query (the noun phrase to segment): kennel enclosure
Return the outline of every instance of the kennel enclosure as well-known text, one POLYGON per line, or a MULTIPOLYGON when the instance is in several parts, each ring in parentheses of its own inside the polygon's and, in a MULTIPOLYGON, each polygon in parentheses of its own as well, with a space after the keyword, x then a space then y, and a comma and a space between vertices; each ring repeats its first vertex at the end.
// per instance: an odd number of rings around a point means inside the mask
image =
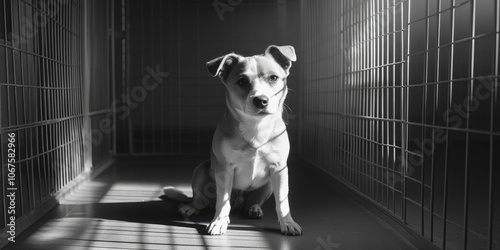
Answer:
POLYGON ((252 0, 236 1, 221 15, 210 1, 115 0, 111 1, 53 0, 1 0, 0 5, 0 127, 2 166, 1 229, 7 224, 8 134, 16 133, 16 217, 23 228, 56 204, 57 196, 108 164, 116 156, 194 155, 209 154, 212 133, 224 108, 224 87, 206 73, 205 62, 232 51, 246 55, 262 53, 269 44, 290 44, 296 47, 298 61, 293 65, 289 79, 289 129, 294 155, 321 169, 391 220, 412 232, 412 236, 439 249, 500 249, 500 171, 500 104, 498 96, 500 25, 500 5, 498 0, 316 0, 252 0))

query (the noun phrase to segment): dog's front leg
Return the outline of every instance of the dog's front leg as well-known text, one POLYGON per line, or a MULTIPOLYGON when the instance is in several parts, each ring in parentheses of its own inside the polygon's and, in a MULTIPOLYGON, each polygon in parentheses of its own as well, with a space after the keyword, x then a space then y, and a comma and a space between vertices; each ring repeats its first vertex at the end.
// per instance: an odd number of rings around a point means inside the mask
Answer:
POLYGON ((232 188, 233 184, 234 174, 234 170, 232 166, 228 165, 222 165, 216 163, 214 167, 215 173, 215 177, 217 193, 216 204, 216 210, 214 218, 211 223, 207 227, 207 233, 211 235, 219 235, 225 233, 230 222, 229 216, 231 208, 230 201, 232 188))
POLYGON ((281 232, 287 235, 302 235, 302 230, 299 224, 294 221, 291 215, 288 198, 288 194, 289 190, 288 185, 288 168, 285 164, 284 168, 283 166, 276 167, 275 171, 272 174, 272 182, 274 197, 275 197, 276 209, 281 229, 281 232))

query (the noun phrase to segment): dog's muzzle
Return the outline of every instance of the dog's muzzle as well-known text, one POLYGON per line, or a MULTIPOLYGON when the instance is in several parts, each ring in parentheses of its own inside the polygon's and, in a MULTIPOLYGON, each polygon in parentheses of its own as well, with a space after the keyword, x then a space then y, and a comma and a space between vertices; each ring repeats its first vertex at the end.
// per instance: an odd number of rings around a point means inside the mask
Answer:
POLYGON ((270 100, 266 97, 254 97, 252 101, 254 106, 259 109, 263 109, 268 106, 269 101, 270 100))
POLYGON ((281 93, 287 89, 287 85, 285 80, 285 84, 283 88, 270 97, 269 98, 265 96, 259 96, 253 97, 252 102, 254 106, 258 109, 263 109, 267 107, 269 103, 270 99, 276 96, 281 93))

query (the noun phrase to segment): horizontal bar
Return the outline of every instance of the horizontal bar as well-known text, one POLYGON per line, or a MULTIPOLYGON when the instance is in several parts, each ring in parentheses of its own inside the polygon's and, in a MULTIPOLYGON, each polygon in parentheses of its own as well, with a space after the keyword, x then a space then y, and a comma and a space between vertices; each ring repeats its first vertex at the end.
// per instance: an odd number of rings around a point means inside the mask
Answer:
POLYGON ((437 12, 431 15, 427 15, 424 17, 416 20, 412 22, 408 22, 408 25, 414 24, 415 23, 426 19, 430 17, 437 16, 447 11, 451 10, 455 8, 458 8, 468 3, 470 3, 470 1, 468 0, 469 1, 465 1, 458 5, 454 6, 453 5, 449 8, 437 11, 437 12))
POLYGON ((105 109, 97 111, 90 112, 84 115, 90 116, 94 116, 106 114, 111 114, 115 111, 111 108, 107 109, 105 109))
POLYGON ((402 122, 409 125, 419 126, 429 128, 447 130, 456 131, 461 132, 474 133, 485 135, 487 135, 500 136, 500 132, 490 131, 490 129, 486 130, 482 130, 466 128, 460 128, 443 126, 433 125, 423 123, 419 123, 411 122, 407 121, 409 122, 402 122))
MULTIPOLYGON (((17 48, 10 45, 4 44, 0 44, 0 47, 4 47, 10 49, 26 54, 38 57, 57 64, 58 65, 63 65, 69 67, 76 68, 74 69, 79 69, 80 67, 79 65, 75 65, 73 66, 72 64, 64 63, 62 61, 38 54, 17 48)), ((80 37, 78 36, 77 36, 78 38, 80 37)))
MULTIPOLYGON (((368 120, 384 121, 388 122, 399 123, 403 124, 406 122, 404 120, 400 120, 388 118, 375 117, 371 116, 356 115, 350 114, 346 114, 334 112, 319 111, 307 110, 303 110, 305 111, 309 114, 315 114, 332 115, 345 117, 350 118, 356 118, 368 120)), ((313 124, 315 124, 308 121, 305 122, 308 123, 313 124)))
POLYGON ((18 84, 4 83, 0 83, 0 86, 4 86, 20 88, 30 88, 39 89, 58 90, 81 90, 81 88, 79 87, 59 87, 41 86, 30 85, 18 84))
POLYGON ((46 125, 50 125, 59 123, 70 120, 85 117, 83 116, 85 115, 81 114, 79 115, 75 115, 62 118, 40 121, 26 124, 16 125, 4 127, 0 127, 0 134, 2 134, 6 132, 15 131, 25 129, 33 128, 46 125))
POLYGON ((494 36, 498 33, 494 32, 496 33, 485 33, 477 35, 473 37, 468 37, 457 40, 452 41, 452 42, 439 45, 439 46, 423 50, 414 53, 408 54, 406 55, 408 56, 412 56, 422 54, 433 51, 441 49, 445 47, 462 43, 469 41, 475 40, 491 36, 494 36))
MULTIPOLYGON (((82 140, 77 138, 70 141, 66 141, 66 142, 55 147, 33 156, 21 159, 16 160, 16 163, 28 162, 28 161, 36 159, 41 157, 42 156, 55 151, 66 147, 74 143, 80 142, 82 140)), ((7 166, 7 163, 4 163, 3 166, 7 166)))

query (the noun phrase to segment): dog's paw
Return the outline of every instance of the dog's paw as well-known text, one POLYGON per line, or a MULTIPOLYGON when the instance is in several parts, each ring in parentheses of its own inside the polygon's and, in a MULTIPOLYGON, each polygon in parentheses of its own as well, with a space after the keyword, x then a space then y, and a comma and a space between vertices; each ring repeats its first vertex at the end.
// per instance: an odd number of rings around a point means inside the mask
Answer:
POLYGON ((260 206, 256 204, 256 205, 251 206, 248 210, 248 216, 252 219, 261 219, 263 216, 264 215, 262 210, 260 206))
POLYGON ((225 234, 230 221, 229 222, 229 217, 226 217, 222 219, 214 219, 207 227, 207 233, 210 235, 218 235, 225 234))
POLYGON ((191 204, 182 204, 179 206, 179 210, 183 217, 191 217, 193 215, 198 215, 200 211, 192 206, 191 204))
POLYGON ((290 221, 281 221, 280 224, 281 228, 281 232, 286 235, 294 235, 292 236, 302 235, 302 229, 299 224, 298 224, 292 220, 290 221))

